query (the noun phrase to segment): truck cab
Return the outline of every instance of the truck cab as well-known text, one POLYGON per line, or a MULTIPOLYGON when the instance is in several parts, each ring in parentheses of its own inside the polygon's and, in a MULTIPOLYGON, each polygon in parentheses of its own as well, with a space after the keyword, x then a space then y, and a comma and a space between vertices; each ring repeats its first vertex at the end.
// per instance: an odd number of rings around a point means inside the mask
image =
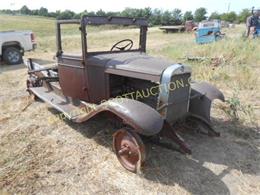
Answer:
MULTIPOLYGON (((172 140, 179 151, 191 155, 191 150, 177 132, 177 126, 186 122, 191 118, 206 128, 205 133, 212 136, 220 136, 211 126, 210 115, 211 104, 214 99, 224 100, 224 95, 216 88, 208 83, 191 81, 191 68, 186 65, 172 62, 168 60, 151 56, 146 53, 146 40, 148 24, 147 20, 140 18, 86 16, 78 20, 58 20, 56 27, 57 51, 57 65, 50 67, 43 67, 29 60, 27 63, 28 69, 27 89, 30 94, 46 102, 62 113, 68 119, 77 123, 82 123, 95 116, 103 114, 120 125, 113 135, 113 148, 120 163, 129 171, 136 172, 145 160, 145 149, 143 141, 152 140, 159 144, 163 137, 172 140), (120 32, 112 31, 115 38, 107 37, 114 43, 107 45, 102 41, 94 40, 102 46, 102 51, 93 51, 91 46, 94 42, 89 37, 90 25, 98 26, 102 25, 123 26, 135 26, 135 39, 128 34, 121 40, 117 36, 120 32), (75 24, 79 34, 80 44, 80 54, 74 55, 67 53, 64 49, 65 43, 61 38, 67 34, 62 33, 62 26, 75 24)), ((95 30, 101 31, 100 27, 95 30)), ((108 38, 104 35, 103 39, 108 38)))
POLYGON ((212 20, 214 21, 204 21, 199 23, 196 33, 196 43, 201 44, 209 43, 214 42, 220 40, 223 36, 223 34, 221 32, 221 25, 220 21, 216 20, 212 20))

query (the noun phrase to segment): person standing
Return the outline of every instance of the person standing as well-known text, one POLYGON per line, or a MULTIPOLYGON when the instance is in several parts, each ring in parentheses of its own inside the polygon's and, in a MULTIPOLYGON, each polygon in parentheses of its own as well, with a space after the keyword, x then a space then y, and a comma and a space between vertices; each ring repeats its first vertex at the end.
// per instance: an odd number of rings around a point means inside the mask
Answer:
POLYGON ((246 23, 247 29, 246 36, 249 37, 251 31, 254 34, 256 30, 256 28, 259 24, 260 10, 260 9, 256 9, 255 11, 253 8, 252 15, 253 16, 249 16, 247 19, 246 23))

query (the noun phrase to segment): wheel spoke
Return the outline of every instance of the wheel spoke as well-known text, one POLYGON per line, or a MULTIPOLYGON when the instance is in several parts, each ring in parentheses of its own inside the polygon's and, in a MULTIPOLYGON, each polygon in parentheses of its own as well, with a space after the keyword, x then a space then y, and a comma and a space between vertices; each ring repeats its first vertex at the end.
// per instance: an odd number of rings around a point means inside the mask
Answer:
POLYGON ((129 155, 130 150, 129 149, 127 146, 124 146, 118 151, 119 155, 129 155))

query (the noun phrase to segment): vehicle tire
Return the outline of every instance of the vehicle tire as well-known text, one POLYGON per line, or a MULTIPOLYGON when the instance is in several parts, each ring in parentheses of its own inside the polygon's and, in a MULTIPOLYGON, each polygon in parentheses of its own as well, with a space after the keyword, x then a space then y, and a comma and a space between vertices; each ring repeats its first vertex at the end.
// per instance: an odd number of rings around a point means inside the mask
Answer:
POLYGON ((5 49, 4 50, 3 55, 3 59, 6 63, 10 65, 21 64, 22 62, 22 54, 18 48, 14 47, 9 47, 5 49))

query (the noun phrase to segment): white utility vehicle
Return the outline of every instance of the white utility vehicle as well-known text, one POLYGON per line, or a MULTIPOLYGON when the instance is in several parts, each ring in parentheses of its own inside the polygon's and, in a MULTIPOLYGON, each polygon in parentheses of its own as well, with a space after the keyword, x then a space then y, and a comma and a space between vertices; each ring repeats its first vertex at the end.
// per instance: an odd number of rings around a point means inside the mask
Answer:
POLYGON ((16 64, 20 64, 22 61, 22 55, 23 57, 25 51, 30 51, 35 49, 37 45, 36 42, 34 34, 32 31, 2 31, 4 32, 0 32, 0 58, 8 64, 12 65, 16 64))

